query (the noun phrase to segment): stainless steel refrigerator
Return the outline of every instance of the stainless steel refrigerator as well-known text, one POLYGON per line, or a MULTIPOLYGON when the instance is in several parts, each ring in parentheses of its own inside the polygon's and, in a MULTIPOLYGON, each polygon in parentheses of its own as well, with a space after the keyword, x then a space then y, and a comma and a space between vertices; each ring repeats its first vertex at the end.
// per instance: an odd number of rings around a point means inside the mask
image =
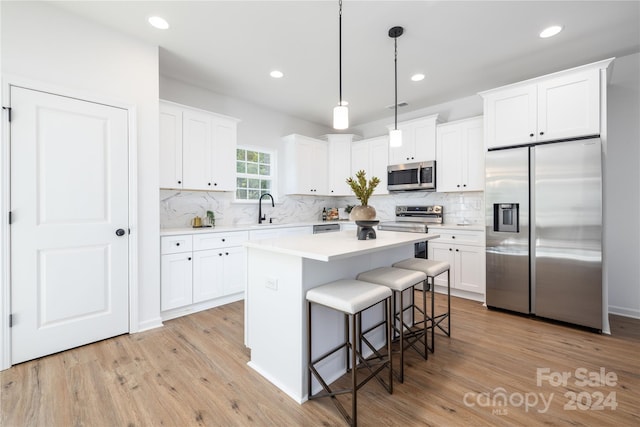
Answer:
POLYGON ((598 137, 580 140, 489 151, 486 158, 486 306, 501 308, 602 330, 602 205, 601 141, 598 137))

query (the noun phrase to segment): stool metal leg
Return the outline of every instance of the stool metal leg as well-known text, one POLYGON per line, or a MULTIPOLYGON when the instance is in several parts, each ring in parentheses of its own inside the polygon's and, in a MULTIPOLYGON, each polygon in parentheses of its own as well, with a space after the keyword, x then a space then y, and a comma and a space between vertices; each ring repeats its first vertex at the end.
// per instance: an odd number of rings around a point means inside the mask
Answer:
MULTIPOLYGON (((356 367, 357 355, 356 342, 361 340, 357 334, 358 328, 356 324, 361 322, 360 313, 357 313, 352 316, 352 328, 351 351, 352 374, 351 377, 351 389, 353 390, 352 397, 352 414, 350 422, 352 426, 357 426, 357 371, 356 367)), ((345 414, 348 421, 349 421, 348 415, 345 414)))

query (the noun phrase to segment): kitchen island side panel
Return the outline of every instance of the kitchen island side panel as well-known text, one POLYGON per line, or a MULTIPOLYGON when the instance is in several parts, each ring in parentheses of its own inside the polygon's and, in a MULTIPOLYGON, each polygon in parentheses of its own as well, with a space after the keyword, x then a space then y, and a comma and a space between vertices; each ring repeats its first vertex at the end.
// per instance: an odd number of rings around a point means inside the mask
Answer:
MULTIPOLYGON (((319 261, 257 248, 248 247, 248 280, 245 308, 248 312, 247 321, 247 342, 251 350, 250 366, 299 403, 307 401, 306 291, 321 284, 344 278, 355 278, 358 273, 373 268, 390 265, 394 262, 413 256, 413 244, 404 246, 327 262, 319 261)), ((314 306, 312 313, 313 319, 313 354, 318 356, 340 342, 343 336, 344 325, 342 314, 324 307, 314 306)), ((326 359, 318 369, 330 381, 339 378, 346 370, 344 353, 338 353, 332 357, 326 359)), ((363 315, 363 324, 371 324, 382 317, 383 310, 377 307, 363 315)), ((381 345, 384 341, 383 335, 373 337, 374 342, 381 345)), ((314 384, 314 392, 319 388, 314 384)))

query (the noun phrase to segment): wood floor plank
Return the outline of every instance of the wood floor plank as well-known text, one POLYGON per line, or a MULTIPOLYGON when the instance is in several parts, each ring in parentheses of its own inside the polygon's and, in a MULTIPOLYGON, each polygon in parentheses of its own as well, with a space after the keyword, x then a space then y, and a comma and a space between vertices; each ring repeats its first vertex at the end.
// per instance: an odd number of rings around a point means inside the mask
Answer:
MULTIPOLYGON (((413 351, 406 352, 405 383, 394 383, 394 394, 390 395, 374 381, 359 390, 359 425, 364 426, 581 426, 640 426, 640 321, 611 315, 612 335, 608 336, 560 324, 487 309, 477 302, 452 297, 452 336, 436 335, 436 352, 426 362, 413 351), (584 385, 575 375, 582 373, 599 376, 601 369, 616 378, 613 385, 584 385), (548 378, 566 372, 571 375, 564 384, 554 384, 548 378), (601 394, 610 398, 602 409, 593 407, 601 394), (538 370, 547 368, 547 377, 538 384, 538 370), (569 410, 572 395, 581 399, 569 410)), ((163 328, 132 335, 125 335, 21 364, 0 373, 0 427, 47 426, 330 426, 344 426, 344 421, 328 398, 299 405, 247 366, 251 353, 243 345, 243 302, 238 302, 166 322, 163 328)), ((436 295, 437 312, 445 310, 443 295, 436 295)), ((342 396, 343 402, 349 403, 349 396, 342 396)))

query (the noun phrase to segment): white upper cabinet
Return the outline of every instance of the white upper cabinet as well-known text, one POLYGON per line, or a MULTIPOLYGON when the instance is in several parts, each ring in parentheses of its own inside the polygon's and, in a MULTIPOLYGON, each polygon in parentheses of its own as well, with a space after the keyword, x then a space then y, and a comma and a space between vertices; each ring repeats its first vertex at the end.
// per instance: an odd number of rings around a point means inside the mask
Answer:
POLYGON ((328 144, 328 179, 327 194, 333 196, 345 196, 351 194, 351 189, 345 180, 351 175, 351 142, 353 138, 353 134, 327 134, 328 144))
MULTIPOLYGON (((384 135, 379 137, 371 138, 351 143, 351 172, 349 176, 354 177, 357 171, 364 170, 368 179, 374 176, 380 178, 380 183, 374 191, 374 195, 388 194, 387 185, 387 167, 389 163, 388 158, 389 149, 388 136, 384 135)), ((350 189, 348 195, 353 195, 350 189)))
POLYGON ((182 109, 172 105, 160 102, 160 121, 159 149, 160 175, 159 184, 161 188, 182 188, 183 173, 182 142, 182 109))
POLYGON ((296 134, 292 134, 283 138, 285 143, 284 158, 285 177, 283 186, 286 194, 327 195, 327 175, 328 171, 327 164, 327 142, 296 134))
POLYGON ((160 102, 160 187, 195 190, 218 191, 235 191, 235 157, 237 134, 237 119, 190 108, 167 102, 160 102))
MULTIPOLYGON (((436 129, 438 114, 398 123, 398 129, 402 131, 402 145, 399 147, 389 147, 389 164, 398 164, 434 160, 436 156, 436 129)), ((393 129, 395 125, 389 125, 388 128, 393 129)))
POLYGON ((504 147, 601 134, 601 115, 606 69, 612 60, 606 60, 596 63, 481 93, 484 98, 484 104, 487 148, 504 147))
POLYGON ((436 192, 484 191, 484 153, 483 116, 437 125, 437 144, 436 165, 437 182, 436 192))

